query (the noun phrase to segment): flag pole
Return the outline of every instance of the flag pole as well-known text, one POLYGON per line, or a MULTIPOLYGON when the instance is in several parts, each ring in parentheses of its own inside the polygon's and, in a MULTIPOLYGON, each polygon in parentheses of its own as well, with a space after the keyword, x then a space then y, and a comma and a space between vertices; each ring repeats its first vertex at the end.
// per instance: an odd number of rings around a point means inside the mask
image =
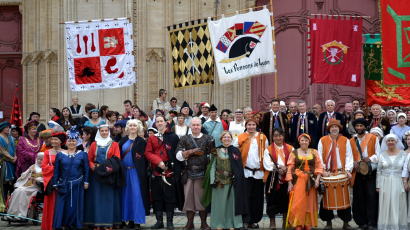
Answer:
POLYGON ((366 113, 366 119, 368 119, 368 111, 369 113, 368 104, 367 89, 367 82, 365 78, 365 99, 366 113))
MULTIPOLYGON (((310 103, 312 113, 313 111, 313 107, 312 90, 312 82, 311 77, 309 72, 311 68, 310 63, 309 63, 311 60, 311 55, 310 57, 308 52, 308 68, 309 82, 309 86, 310 92, 309 90, 310 98, 310 103)), ((307 24, 307 31, 308 29, 307 35, 307 39, 310 40, 310 26, 309 28, 310 21, 308 17, 307 24)), ((310 41, 307 41, 307 46, 310 47, 310 41)), ((309 51, 310 51, 310 48, 306 49, 309 51)))
MULTIPOLYGON (((277 99, 277 74, 276 57, 276 53, 275 30, 272 30, 273 49, 275 59, 274 57, 275 78, 275 99, 277 99)), ((274 28, 274 24, 273 7, 272 0, 270 0, 271 16, 271 24, 272 28, 274 28)))

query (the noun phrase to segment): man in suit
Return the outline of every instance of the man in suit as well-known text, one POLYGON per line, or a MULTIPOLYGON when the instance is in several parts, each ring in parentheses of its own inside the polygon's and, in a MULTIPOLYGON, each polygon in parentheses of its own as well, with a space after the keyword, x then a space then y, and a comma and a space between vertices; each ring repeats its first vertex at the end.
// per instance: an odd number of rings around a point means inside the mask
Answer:
POLYGON ((322 112, 323 108, 322 110, 322 105, 320 104, 315 104, 313 107, 313 113, 317 118, 319 121, 319 117, 322 112))
POLYGON ((299 112, 300 113, 293 117, 293 120, 291 128, 291 142, 294 143, 297 141, 299 135, 306 133, 312 138, 312 142, 316 148, 318 141, 318 135, 319 129, 316 117, 313 113, 308 113, 306 112, 307 106, 305 101, 301 100, 297 102, 297 104, 299 112))
POLYGON ((353 120, 353 115, 354 117, 353 110, 353 106, 352 102, 348 101, 345 104, 345 109, 343 115, 342 113, 344 124, 343 135, 348 138, 351 138, 351 136, 348 131, 349 126, 349 122, 353 120))
POLYGON ((367 131, 370 131, 371 127, 372 128, 378 127, 383 130, 384 135, 386 135, 390 133, 391 126, 389 121, 386 117, 382 117, 381 114, 382 107, 378 104, 374 104, 373 106, 372 104, 371 110, 372 116, 369 116, 368 123, 369 121, 369 126, 367 127, 367 131))
POLYGON ((324 136, 329 135, 329 133, 327 133, 326 128, 328 124, 331 119, 335 119, 341 124, 343 128, 344 129, 340 131, 340 133, 344 133, 345 126, 342 114, 335 112, 335 102, 332 100, 327 100, 325 103, 326 109, 327 111, 320 114, 318 123, 319 127, 319 132, 318 137, 319 139, 324 136))
POLYGON ((269 144, 273 144, 273 134, 272 130, 275 128, 280 127, 285 133, 285 137, 284 141, 288 144, 290 139, 289 134, 289 125, 287 117, 285 113, 280 111, 280 101, 274 98, 271 102, 271 107, 270 112, 264 113, 263 118, 262 127, 262 131, 268 138, 269 144))

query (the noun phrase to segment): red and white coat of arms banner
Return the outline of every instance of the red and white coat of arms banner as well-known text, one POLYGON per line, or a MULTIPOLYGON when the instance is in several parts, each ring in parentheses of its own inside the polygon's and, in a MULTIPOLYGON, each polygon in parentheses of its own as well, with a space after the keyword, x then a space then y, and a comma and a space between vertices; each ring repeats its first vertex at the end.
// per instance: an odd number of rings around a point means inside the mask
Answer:
POLYGON ((69 77, 71 91, 84 91, 102 89, 117 88, 131 86, 136 82, 134 69, 132 68, 135 66, 133 52, 132 25, 127 18, 118 18, 117 20, 111 19, 86 21, 72 22, 66 22, 66 36, 67 62, 69 77))

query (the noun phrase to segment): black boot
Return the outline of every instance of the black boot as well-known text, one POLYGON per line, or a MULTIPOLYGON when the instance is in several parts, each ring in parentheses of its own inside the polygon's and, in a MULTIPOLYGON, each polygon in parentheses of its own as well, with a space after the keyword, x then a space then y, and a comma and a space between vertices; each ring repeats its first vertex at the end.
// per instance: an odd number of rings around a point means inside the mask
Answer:
POLYGON ((155 214, 157 222, 156 224, 151 227, 151 229, 159 229, 164 228, 163 217, 163 213, 162 211, 160 212, 156 212, 155 214))
POLYGON ((169 230, 173 230, 174 228, 173 222, 174 212, 167 212, 167 229, 169 230))

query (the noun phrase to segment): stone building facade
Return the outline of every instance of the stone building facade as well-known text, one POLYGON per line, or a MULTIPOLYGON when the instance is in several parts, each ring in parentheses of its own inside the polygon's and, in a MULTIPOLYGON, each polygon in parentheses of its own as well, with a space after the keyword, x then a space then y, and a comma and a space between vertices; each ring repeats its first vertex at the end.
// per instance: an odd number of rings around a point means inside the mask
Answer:
MULTIPOLYGON (((123 111, 123 101, 129 99, 136 102, 139 107, 146 111, 150 109, 153 100, 158 97, 158 90, 164 87, 168 92, 168 99, 174 96, 178 99, 178 104, 182 105, 184 98, 191 106, 197 102, 209 102, 210 98, 211 86, 198 87, 181 90, 173 90, 172 83, 169 44, 167 26, 201 18, 215 15, 215 0, 26 0, 4 1, 0 0, 0 6, 18 5, 22 18, 22 36, 23 98, 23 117, 27 118, 30 111, 36 111, 42 114, 41 120, 45 121, 49 119, 48 112, 51 107, 61 108, 71 105, 71 99, 74 95, 79 97, 79 104, 90 102, 96 105, 108 105, 111 110, 123 111), (111 18, 130 17, 133 25, 133 37, 134 41, 136 82, 135 86, 117 89, 99 90, 84 92, 71 92, 69 86, 66 58, 65 41, 65 26, 60 22, 111 18)), ((228 108, 233 110, 237 108, 251 105, 251 79, 243 80, 220 86, 216 72, 215 83, 213 90, 212 102, 219 108, 228 108)), ((223 0, 218 6, 218 14, 235 11, 254 6, 256 1, 252 0, 223 0)))

